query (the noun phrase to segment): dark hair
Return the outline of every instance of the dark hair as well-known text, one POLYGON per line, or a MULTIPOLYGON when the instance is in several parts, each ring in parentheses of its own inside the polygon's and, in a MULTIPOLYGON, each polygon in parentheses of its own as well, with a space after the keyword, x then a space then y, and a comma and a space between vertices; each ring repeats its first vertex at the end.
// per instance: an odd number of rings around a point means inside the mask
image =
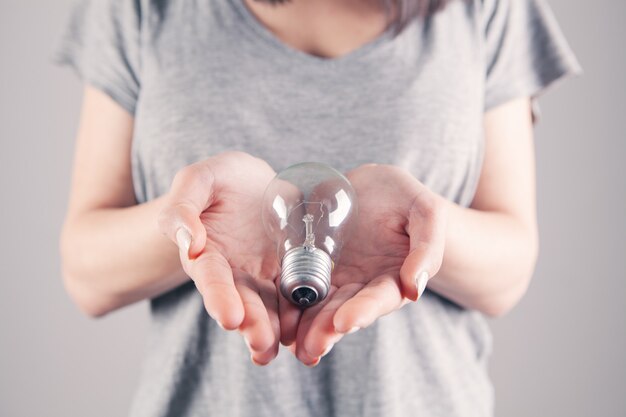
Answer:
POLYGON ((442 9, 448 4, 450 0, 381 0, 385 7, 388 11, 392 10, 394 3, 398 11, 395 17, 390 23, 390 25, 394 26, 394 31, 396 35, 403 31, 415 18, 424 18, 442 9))
MULTIPOLYGON (((379 0, 383 5, 388 14, 393 10, 395 5, 397 12, 388 26, 393 27, 395 36, 400 33, 416 18, 423 18, 444 8, 450 0, 379 0)), ((289 2, 291 0, 255 0, 276 5, 289 2)))

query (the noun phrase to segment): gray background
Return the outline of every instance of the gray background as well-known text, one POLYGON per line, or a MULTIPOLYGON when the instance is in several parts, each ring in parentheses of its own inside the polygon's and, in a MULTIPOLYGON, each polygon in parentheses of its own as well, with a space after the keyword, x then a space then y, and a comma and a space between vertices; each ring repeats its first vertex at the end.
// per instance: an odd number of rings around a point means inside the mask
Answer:
MULTIPOLYGON (((525 299, 508 316, 492 322, 496 340, 491 369, 497 392, 497 416, 626 416, 626 220, 626 138, 624 122, 626 115, 626 2, 619 0, 551 0, 554 11, 585 70, 585 76, 568 81, 541 99, 543 118, 536 130, 539 216, 541 235, 541 253, 533 283, 525 299)), ((61 284, 57 243, 67 199, 74 137, 79 114, 81 85, 70 71, 50 66, 49 55, 67 16, 69 0, 0 0, 0 185, 1 193, 0 215, 0 416, 125 416, 136 384, 147 328, 147 304, 142 302, 95 322, 82 316, 68 299, 61 284)))

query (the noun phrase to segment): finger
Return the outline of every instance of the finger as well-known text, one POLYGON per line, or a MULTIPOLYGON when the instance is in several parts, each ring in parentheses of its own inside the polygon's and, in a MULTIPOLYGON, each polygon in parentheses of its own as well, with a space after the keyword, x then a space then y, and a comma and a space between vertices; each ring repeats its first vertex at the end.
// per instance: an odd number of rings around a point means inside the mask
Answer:
POLYGON ((425 191, 415 201, 409 211, 406 231, 410 239, 410 251, 401 268, 400 273, 403 295, 414 302, 423 294, 427 283, 440 269, 444 253, 446 220, 445 206, 435 194, 425 191))
POLYGON ((293 343, 289 345, 288 344, 287 348, 294 356, 294 358, 297 354, 297 350, 296 343, 293 343))
POLYGON ((296 338, 299 323, 302 312, 302 309, 298 307, 285 298, 280 291, 279 284, 280 286, 280 276, 275 279, 276 294, 278 301, 280 328, 280 341, 283 345, 288 346, 292 345, 296 338))
POLYGON ((200 214, 211 205, 214 199, 214 186, 215 180, 211 170, 206 162, 193 164, 182 169, 175 176, 164 207, 159 215, 159 229, 189 255, 187 256, 192 259, 202 251, 206 243, 206 230, 200 219, 200 214))
POLYGON ((317 304, 304 310, 302 313, 298 326, 296 338, 296 357, 307 366, 313 366, 317 364, 320 358, 308 355, 303 345, 304 339, 313 321, 318 313, 329 303, 337 289, 336 287, 331 285, 328 295, 324 300, 317 304))
POLYGON ((304 335, 303 342, 304 349, 310 358, 315 358, 323 356, 329 352, 333 345, 343 337, 344 333, 339 333, 335 328, 333 321, 334 316, 336 312, 345 302, 353 297, 364 286, 360 282, 343 286, 337 290, 327 304, 314 317, 304 335))
POLYGON ((228 330, 233 330, 239 327, 244 317, 244 307, 240 296, 234 284, 232 270, 226 259, 218 252, 207 248, 195 260, 183 260, 183 267, 185 271, 192 279, 203 298, 205 307, 208 313, 212 317, 224 328, 228 330))
POLYGON ((274 351, 277 347, 277 337, 275 333, 266 307, 255 285, 249 276, 244 279, 237 279, 235 284, 243 302, 245 313, 244 318, 239 328, 239 330, 245 339, 251 354, 251 359, 255 364, 264 365, 268 363, 275 355, 274 351))
POLYGON ((403 299, 399 279, 390 275, 382 275, 371 281, 355 295, 340 306, 333 317, 333 323, 337 332, 344 333, 352 332, 356 329, 367 327, 377 319, 399 308, 402 304, 403 299))
POLYGON ((272 360, 277 356, 279 350, 280 330, 280 324, 278 310, 278 301, 274 282, 269 280, 259 280, 261 281, 256 281, 259 288, 259 293, 262 301, 265 306, 274 336, 272 347, 265 352, 263 357, 257 358, 257 362, 269 363, 272 360))

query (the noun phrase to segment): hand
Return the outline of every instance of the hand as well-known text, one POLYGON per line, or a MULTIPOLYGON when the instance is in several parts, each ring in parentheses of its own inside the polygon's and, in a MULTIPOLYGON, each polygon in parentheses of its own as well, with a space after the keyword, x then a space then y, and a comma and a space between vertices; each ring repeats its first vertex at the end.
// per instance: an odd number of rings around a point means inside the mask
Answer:
POLYGON ((398 309, 410 300, 415 301, 422 295, 428 279, 439 271, 443 257, 447 216, 447 206, 443 198, 434 193, 407 172, 397 167, 370 164, 362 166, 346 174, 357 194, 359 210, 356 226, 352 235, 343 250, 333 273, 331 291, 323 302, 304 311, 299 321, 294 352, 303 363, 313 366, 345 334, 368 326, 378 318, 398 309))
POLYGON ((182 266, 194 282, 203 299, 206 310, 223 328, 230 330, 239 329, 250 347, 252 361, 259 364, 268 364, 277 355, 280 329, 278 318, 276 279, 280 272, 275 245, 266 235, 261 220, 261 204, 264 190, 275 174, 269 165, 263 161, 241 152, 227 152, 184 168, 176 176, 167 197, 167 203, 159 218, 160 230, 178 245, 182 266))

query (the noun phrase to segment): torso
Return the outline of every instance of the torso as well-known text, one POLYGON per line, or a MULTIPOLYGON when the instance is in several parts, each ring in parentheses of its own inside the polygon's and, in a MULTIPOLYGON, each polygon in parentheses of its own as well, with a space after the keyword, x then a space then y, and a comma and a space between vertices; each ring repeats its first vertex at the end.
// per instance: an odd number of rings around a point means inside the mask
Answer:
MULTIPOLYGON (((457 1, 428 22, 416 22, 395 39, 388 32, 363 34, 333 50, 334 43, 318 38, 291 46, 261 23, 240 0, 170 1, 143 0, 141 91, 136 112, 132 156, 134 186, 138 203, 166 194, 175 173, 182 167, 225 150, 243 150, 268 161, 276 171, 301 161, 321 161, 344 171, 369 162, 401 165, 437 193, 461 205, 470 205, 480 172, 483 152, 484 63, 476 3, 457 1), (335 58, 317 57, 312 51, 335 58)), ((466 310, 428 291, 417 304, 410 304, 361 331, 345 337, 315 369, 308 369, 284 350, 269 367, 259 368, 250 362, 246 346, 238 335, 222 331, 207 315, 197 290, 189 283, 152 301, 153 332, 131 416, 207 416, 407 416, 418 410, 428 416, 489 416, 493 399, 485 364, 492 339, 481 314, 466 310)))

